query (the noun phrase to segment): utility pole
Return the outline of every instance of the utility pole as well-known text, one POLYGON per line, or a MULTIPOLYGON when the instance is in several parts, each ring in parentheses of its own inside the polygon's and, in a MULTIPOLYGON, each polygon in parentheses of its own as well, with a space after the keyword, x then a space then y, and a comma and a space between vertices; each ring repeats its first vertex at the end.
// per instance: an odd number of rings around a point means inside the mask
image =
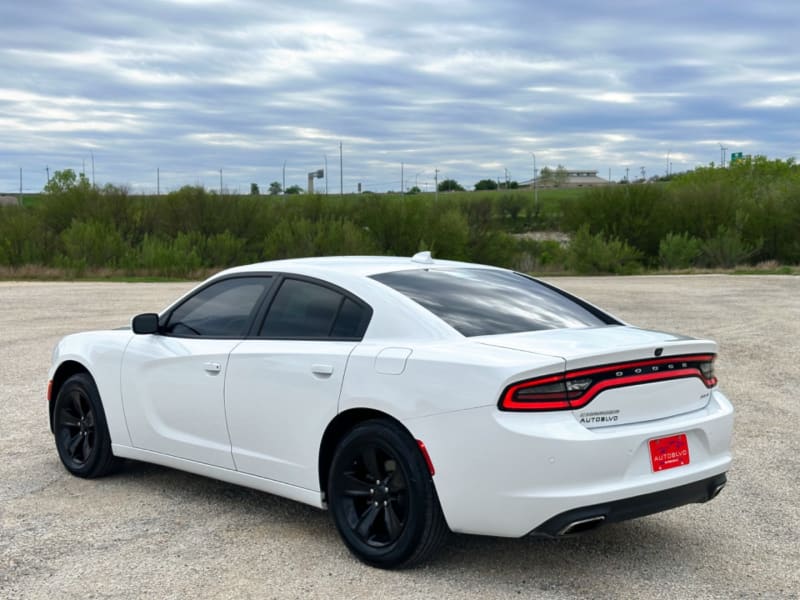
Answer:
POLYGON ((435 169, 435 201, 438 201, 438 178, 439 168, 435 169))
POLYGON ((50 183, 50 179, 49 166, 46 166, 47 181, 48 185, 50 183))
POLYGON ((157 196, 160 197, 160 167, 157 167, 157 196))
POLYGON ((609 168, 608 171, 608 180, 610 184, 611 182, 611 168, 609 168))
POLYGON ((343 198, 343 165, 342 144, 341 140, 339 145, 340 163, 340 198, 343 198))
POLYGON ((219 169, 220 179, 220 196, 222 196, 223 192, 223 169, 221 168, 219 169))
POLYGON ((504 168, 505 176, 506 189, 508 189, 509 184, 509 180, 508 169, 506 168, 504 168))
POLYGON ((404 176, 404 164, 401 160, 401 197, 405 198, 404 197, 405 193, 404 176))
POLYGON ((641 176, 643 181, 646 181, 646 169, 643 165, 640 169, 641 176))
POLYGON ((283 163, 282 174, 282 194, 285 194, 286 186, 285 179, 286 161, 285 159, 283 163))
POLYGON ((629 182, 629 167, 626 167, 625 170, 626 174, 625 179, 626 183, 629 182))
POLYGON ((720 148, 721 152, 721 168, 725 168, 726 166, 726 158, 725 153, 727 149, 727 148, 722 145, 722 143, 719 143, 720 148))

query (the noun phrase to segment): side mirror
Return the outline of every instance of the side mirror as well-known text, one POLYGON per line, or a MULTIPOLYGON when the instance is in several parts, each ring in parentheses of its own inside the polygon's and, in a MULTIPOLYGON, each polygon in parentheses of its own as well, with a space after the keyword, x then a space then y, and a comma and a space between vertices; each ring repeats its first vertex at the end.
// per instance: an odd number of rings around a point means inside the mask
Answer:
POLYGON ((157 313, 144 313, 135 316, 132 320, 132 331, 136 334, 154 334, 159 332, 159 319, 157 313))

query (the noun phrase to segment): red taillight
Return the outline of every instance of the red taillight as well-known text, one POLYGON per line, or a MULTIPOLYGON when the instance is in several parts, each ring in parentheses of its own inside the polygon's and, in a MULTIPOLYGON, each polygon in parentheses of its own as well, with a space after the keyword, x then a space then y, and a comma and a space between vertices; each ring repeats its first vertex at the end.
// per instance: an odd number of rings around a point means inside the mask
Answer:
POLYGON ((46 396, 48 402, 52 402, 52 396, 53 380, 49 380, 47 385, 47 389, 46 396))
POLYGON ((543 411, 566 410, 582 408, 603 391, 615 388, 667 380, 694 377, 701 379, 708 389, 718 384, 714 372, 714 355, 690 355, 675 357, 667 357, 613 364, 572 371, 561 374, 544 376, 510 385, 505 390, 499 403, 500 410, 521 411, 543 411))
POLYGON ((501 408, 509 410, 555 410, 571 408, 566 396, 565 375, 552 375, 518 383, 507 388, 501 401, 501 408))

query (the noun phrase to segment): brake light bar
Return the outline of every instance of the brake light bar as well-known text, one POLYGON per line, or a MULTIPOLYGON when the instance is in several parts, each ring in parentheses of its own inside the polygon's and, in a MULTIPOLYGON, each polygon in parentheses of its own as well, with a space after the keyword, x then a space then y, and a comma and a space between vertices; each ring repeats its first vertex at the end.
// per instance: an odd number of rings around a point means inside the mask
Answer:
POLYGON ((715 354, 702 354, 659 358, 611 364, 544 376, 512 384, 505 389, 499 403, 500 410, 517 411, 543 411, 572 410, 584 407, 603 391, 610 389, 653 382, 694 377, 699 378, 709 389, 718 384, 714 372, 715 354))

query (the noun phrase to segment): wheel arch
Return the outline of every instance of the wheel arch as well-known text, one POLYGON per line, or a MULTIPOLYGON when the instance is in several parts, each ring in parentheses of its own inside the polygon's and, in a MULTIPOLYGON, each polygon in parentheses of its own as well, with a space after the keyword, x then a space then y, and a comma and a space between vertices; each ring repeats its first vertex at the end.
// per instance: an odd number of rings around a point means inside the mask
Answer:
POLYGON ((66 360, 59 365, 52 377, 52 383, 49 390, 49 403, 48 401, 49 420, 51 433, 54 432, 53 425, 53 421, 55 401, 61 388, 68 379, 76 374, 83 373, 94 379, 86 366, 79 362, 74 360, 66 360))
POLYGON ((400 426, 412 439, 416 439, 403 423, 389 414, 378 410, 366 408, 353 408, 339 413, 328 425, 321 440, 318 458, 318 464, 320 487, 323 501, 327 502, 328 475, 335 451, 340 440, 354 427, 363 422, 374 419, 381 419, 393 422, 400 426))

